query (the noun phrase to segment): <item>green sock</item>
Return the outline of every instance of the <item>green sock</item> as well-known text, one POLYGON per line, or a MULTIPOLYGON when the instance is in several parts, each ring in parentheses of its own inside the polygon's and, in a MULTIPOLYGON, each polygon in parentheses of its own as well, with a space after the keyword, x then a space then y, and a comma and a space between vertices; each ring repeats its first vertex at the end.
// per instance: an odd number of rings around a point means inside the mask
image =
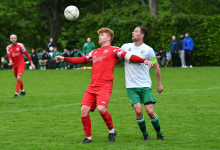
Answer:
POLYGON ((136 119, 137 124, 138 122, 139 127, 143 134, 144 135, 148 134, 146 130, 146 126, 144 117, 140 118, 142 119, 136 119))
POLYGON ((154 117, 156 118, 150 118, 152 124, 158 135, 162 134, 161 133, 159 121, 158 116, 154 117))

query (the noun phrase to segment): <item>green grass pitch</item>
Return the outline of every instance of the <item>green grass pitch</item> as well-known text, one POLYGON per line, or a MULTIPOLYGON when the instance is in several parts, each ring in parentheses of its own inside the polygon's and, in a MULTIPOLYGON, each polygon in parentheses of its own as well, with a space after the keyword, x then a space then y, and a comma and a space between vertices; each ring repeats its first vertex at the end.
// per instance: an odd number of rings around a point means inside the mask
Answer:
POLYGON ((180 149, 184 150, 189 149, 220 149, 220 77, 220 67, 214 67, 175 68, 161 68, 163 90, 163 94, 158 94, 156 88, 156 78, 154 69, 150 70, 151 77, 153 82, 153 94, 156 98, 158 102, 154 106, 155 112, 158 114, 162 132, 167 141, 160 141, 156 139, 156 133, 145 111, 144 115, 146 122, 147 130, 152 140, 145 142, 136 122, 134 111, 130 104, 126 91, 125 86, 124 67, 117 66, 114 71, 114 82, 113 91, 108 108, 112 115, 114 126, 118 134, 114 143, 107 143, 108 130, 97 110, 90 114, 91 118, 93 143, 83 145, 77 144, 85 138, 80 116, 80 104, 84 93, 90 82, 91 74, 91 70, 34 70, 36 71, 25 70, 22 78, 26 92, 25 97, 12 98, 14 94, 16 81, 12 71, 0 71, 0 149, 5 150, 27 150, 43 149, 46 150, 66 150, 85 149, 94 150, 98 149, 109 150, 116 150, 167 149, 180 149))

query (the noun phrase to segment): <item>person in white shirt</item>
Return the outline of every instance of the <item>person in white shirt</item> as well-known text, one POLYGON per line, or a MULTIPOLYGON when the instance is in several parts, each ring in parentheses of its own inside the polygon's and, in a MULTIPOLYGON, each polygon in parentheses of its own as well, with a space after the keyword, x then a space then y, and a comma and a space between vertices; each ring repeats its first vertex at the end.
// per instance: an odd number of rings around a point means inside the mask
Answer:
MULTIPOLYGON (((153 97, 152 92, 151 85, 152 87, 152 82, 149 73, 150 67, 141 63, 137 64, 126 61, 124 61, 125 67, 125 76, 127 93, 130 101, 135 111, 136 115, 136 122, 138 123, 139 127, 142 132, 144 137, 144 141, 146 141, 150 140, 150 138, 147 132, 146 127, 145 120, 143 116, 141 103, 142 104, 143 103, 145 107, 146 111, 150 118, 152 124, 157 133, 157 139, 161 140, 165 140, 165 139, 161 132, 160 127, 159 120, 157 115, 154 111, 153 106, 153 104, 157 102, 155 98, 153 97)), ((138 26, 135 29, 132 33, 132 37, 133 43, 127 43, 123 45, 122 45, 121 49, 131 54, 136 55, 144 59, 152 61, 154 63, 154 67, 157 79, 157 89, 160 94, 163 90, 163 87, 161 83, 161 75, 160 70, 155 54, 154 50, 149 46, 144 43, 143 42, 146 37, 147 37, 148 31, 145 27, 138 26)))

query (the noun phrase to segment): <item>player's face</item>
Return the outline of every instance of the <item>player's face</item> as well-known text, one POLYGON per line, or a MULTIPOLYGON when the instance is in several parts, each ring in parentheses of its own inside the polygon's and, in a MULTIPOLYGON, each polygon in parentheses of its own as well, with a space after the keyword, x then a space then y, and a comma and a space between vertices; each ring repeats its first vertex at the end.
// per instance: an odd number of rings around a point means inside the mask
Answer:
POLYGON ((17 40, 17 37, 13 36, 12 37, 11 35, 10 40, 12 44, 16 44, 17 40))
POLYGON ((87 42, 90 43, 91 42, 91 38, 87 38, 87 42))
POLYGON ((67 51, 67 49, 64 49, 65 54, 67 51))
POLYGON ((31 52, 34 53, 34 49, 32 49, 31 52))
POLYGON ((102 46, 109 41, 110 41, 110 37, 108 37, 107 33, 100 33, 99 36, 99 42, 100 46, 102 46))
POLYGON ((135 43, 135 41, 140 41, 142 37, 143 39, 144 35, 145 34, 141 34, 141 29, 138 27, 136 28, 135 29, 132 33, 132 39, 135 43))
POLYGON ((44 55, 46 52, 46 50, 43 50, 44 55))
POLYGON ((50 38, 50 42, 53 42, 53 38, 50 38))
POLYGON ((172 36, 172 40, 176 40, 176 37, 174 36, 172 36))
POLYGON ((58 51, 56 50, 58 49, 54 48, 54 52, 58 51))
POLYGON ((185 37, 189 37, 189 34, 187 33, 186 32, 185 37))

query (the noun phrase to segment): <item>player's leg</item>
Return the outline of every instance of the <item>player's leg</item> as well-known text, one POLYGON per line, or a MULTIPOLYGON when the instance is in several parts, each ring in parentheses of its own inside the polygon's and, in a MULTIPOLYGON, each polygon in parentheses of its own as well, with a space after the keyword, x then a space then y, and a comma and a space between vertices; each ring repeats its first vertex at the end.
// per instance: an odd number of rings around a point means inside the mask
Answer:
POLYGON ((44 69, 45 71, 46 67, 48 60, 44 60, 44 69))
POLYGON ((148 134, 146 129, 146 125, 144 117, 142 113, 142 109, 141 105, 142 101, 141 100, 139 88, 127 88, 127 93, 132 106, 134 108, 136 116, 136 121, 144 137, 145 142, 146 141, 150 140, 150 138, 148 134))
POLYGON ((92 142, 91 126, 91 122, 89 114, 90 111, 94 111, 96 107, 95 98, 95 94, 90 93, 86 91, 83 97, 81 110, 81 118, 84 130, 84 131, 86 138, 80 143, 78 144, 84 144, 92 142))
POLYGON ((158 115, 154 112, 153 105, 154 104, 157 102, 155 98, 153 97, 152 93, 152 89, 150 88, 143 88, 142 91, 142 95, 141 99, 143 99, 143 104, 144 102, 145 108, 147 113, 150 118, 152 124, 154 128, 157 133, 157 138, 161 140, 165 140, 161 132, 159 120, 158 115))
POLYGON ((1 69, 2 71, 5 63, 5 61, 4 57, 1 57, 1 69))
POLYGON ((106 125, 109 130, 108 142, 113 142, 115 141, 116 135, 117 134, 114 128, 111 114, 110 113, 107 109, 108 104, 110 99, 110 97, 112 93, 112 83, 108 84, 106 84, 98 91, 96 96, 97 108, 106 125))
MULTIPOLYGON (((17 82, 21 82, 17 84, 20 86, 21 91, 20 96, 24 96, 26 94, 24 89, 23 82, 21 79, 21 77, 23 74, 25 68, 26 67, 21 65, 18 67, 17 76, 17 82)), ((19 89, 18 90, 19 92, 19 89)))
POLYGON ((42 70, 43 69, 42 64, 43 64, 43 60, 39 60, 40 69, 42 70))

